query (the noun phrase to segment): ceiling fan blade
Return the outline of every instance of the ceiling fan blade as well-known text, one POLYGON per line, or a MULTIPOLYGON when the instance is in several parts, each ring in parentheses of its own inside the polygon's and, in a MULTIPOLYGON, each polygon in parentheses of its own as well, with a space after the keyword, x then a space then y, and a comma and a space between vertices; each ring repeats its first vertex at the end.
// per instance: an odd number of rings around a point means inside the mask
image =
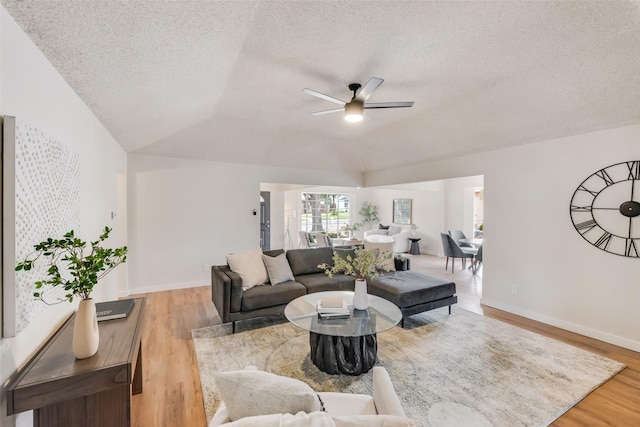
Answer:
POLYGON ((321 93, 311 89, 305 88, 303 92, 323 99, 332 102, 339 104, 343 106, 347 103, 346 102, 330 96, 321 93))
POLYGON ((311 115, 322 115, 337 112, 344 112, 344 108, 337 108, 339 109, 335 109, 320 111, 311 113, 311 115))
POLYGON ((364 104, 364 109, 368 109, 391 108, 395 108, 412 107, 414 103, 413 101, 409 102, 394 102, 372 103, 368 103, 364 104))
POLYGON ((384 81, 382 78, 371 77, 365 86, 360 89, 356 96, 356 99, 365 102, 373 93, 384 81))

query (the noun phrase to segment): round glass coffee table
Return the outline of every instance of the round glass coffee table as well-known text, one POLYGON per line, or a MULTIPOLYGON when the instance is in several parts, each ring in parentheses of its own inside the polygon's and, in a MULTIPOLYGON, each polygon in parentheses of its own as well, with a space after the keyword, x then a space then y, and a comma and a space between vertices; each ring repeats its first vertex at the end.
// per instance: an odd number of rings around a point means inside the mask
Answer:
POLYGON ((288 320, 297 326, 310 332, 310 357, 315 366, 324 372, 331 374, 360 375, 369 371, 375 363, 377 352, 377 333, 386 331, 399 323, 402 318, 402 313, 396 305, 389 301, 373 295, 368 295, 369 306, 367 310, 354 310, 352 304, 353 292, 345 291, 332 291, 308 294, 295 299, 286 306, 284 312, 288 320), (347 303, 349 310, 349 318, 324 319, 319 318, 316 307, 320 299, 328 297, 342 297, 347 303))

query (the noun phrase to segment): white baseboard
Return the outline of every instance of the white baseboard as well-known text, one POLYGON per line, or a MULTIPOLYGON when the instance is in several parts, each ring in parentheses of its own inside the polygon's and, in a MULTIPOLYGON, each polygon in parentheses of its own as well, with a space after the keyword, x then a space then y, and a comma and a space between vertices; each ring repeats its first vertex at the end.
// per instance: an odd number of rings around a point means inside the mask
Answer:
POLYGON ((205 286, 210 285, 211 281, 205 280, 203 281, 198 281, 181 283, 165 284, 161 285, 131 288, 127 291, 129 292, 124 295, 119 295, 119 297, 123 297, 138 294, 149 293, 172 290, 183 289, 205 286))
POLYGON ((481 304, 511 313, 576 333, 605 342, 632 350, 640 352, 640 341, 636 341, 623 337, 618 336, 610 333, 587 327, 550 316, 518 307, 484 298, 481 298, 481 304))

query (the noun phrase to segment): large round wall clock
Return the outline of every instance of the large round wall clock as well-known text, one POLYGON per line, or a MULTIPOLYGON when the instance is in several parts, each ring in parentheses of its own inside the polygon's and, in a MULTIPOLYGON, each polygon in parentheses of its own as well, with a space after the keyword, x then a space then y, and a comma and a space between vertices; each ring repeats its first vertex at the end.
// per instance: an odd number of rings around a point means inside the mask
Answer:
POLYGON ((570 213, 573 224, 578 233, 587 241, 594 246, 607 252, 627 257, 640 258, 640 161, 628 161, 609 166, 597 171, 585 179, 575 191, 571 200, 570 213))

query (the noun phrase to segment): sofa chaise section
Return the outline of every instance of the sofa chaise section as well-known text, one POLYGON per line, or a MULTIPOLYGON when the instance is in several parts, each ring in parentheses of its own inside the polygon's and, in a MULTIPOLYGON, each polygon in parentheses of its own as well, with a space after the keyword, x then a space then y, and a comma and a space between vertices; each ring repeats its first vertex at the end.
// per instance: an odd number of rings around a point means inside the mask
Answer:
POLYGON ((448 306, 451 314, 451 305, 457 303, 456 288, 455 283, 449 280, 412 271, 399 271, 381 275, 369 281, 368 286, 368 293, 389 300, 399 307, 403 315, 403 319, 414 314, 442 307, 448 306))

